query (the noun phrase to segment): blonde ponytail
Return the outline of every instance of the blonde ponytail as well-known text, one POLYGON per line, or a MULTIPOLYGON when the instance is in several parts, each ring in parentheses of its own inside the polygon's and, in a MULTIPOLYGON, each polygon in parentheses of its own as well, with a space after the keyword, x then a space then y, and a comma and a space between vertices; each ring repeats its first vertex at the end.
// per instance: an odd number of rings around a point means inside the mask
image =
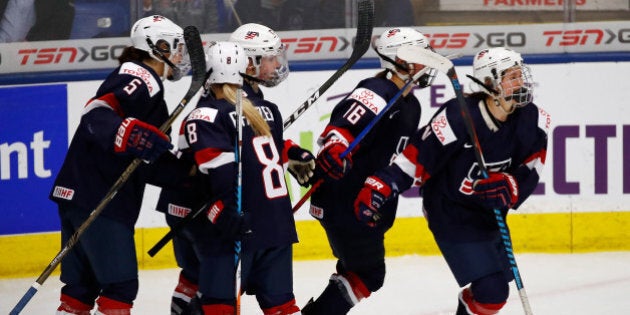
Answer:
MULTIPOLYGON (((256 136, 271 136, 270 128, 268 124, 257 110, 249 99, 243 97, 241 105, 243 109, 243 114, 252 127, 256 136)), ((223 84, 222 91, 224 96, 227 100, 233 104, 237 103, 236 102, 236 90, 235 86, 228 84, 223 84)))

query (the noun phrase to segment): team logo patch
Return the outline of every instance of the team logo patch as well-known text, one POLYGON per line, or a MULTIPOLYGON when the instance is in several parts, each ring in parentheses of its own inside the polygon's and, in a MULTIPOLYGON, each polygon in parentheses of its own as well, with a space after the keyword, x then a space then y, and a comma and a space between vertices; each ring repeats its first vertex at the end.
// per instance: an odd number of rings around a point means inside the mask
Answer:
POLYGON ((244 38, 247 39, 252 39, 259 36, 259 33, 254 31, 248 31, 245 36, 244 38))
POLYGON ((448 144, 456 140, 457 138, 454 133, 450 125, 446 116, 446 112, 443 111, 437 115, 431 122, 431 128, 432 132, 436 135, 437 139, 444 145, 448 144))
POLYGON ((386 35, 387 38, 389 38, 396 35, 396 34, 400 32, 400 29, 397 28, 389 30, 387 34, 386 35))
POLYGON ((204 107, 200 107, 202 108, 197 108, 192 111, 191 112, 187 118, 187 121, 191 121, 196 120, 206 121, 212 123, 215 121, 218 112, 216 109, 204 107))
POLYGON ((359 102, 369 109, 375 114, 378 114, 386 106, 387 102, 380 96, 372 91, 368 89, 362 88, 357 88, 349 97, 349 99, 353 99, 359 102))
POLYGON ((539 108, 539 113, 538 126, 547 134, 549 130, 551 125, 551 119, 550 115, 546 111, 541 108, 539 108))
POLYGON ((153 96, 157 94, 160 90, 159 85, 157 81, 148 70, 138 65, 131 62, 126 62, 120 67, 119 74, 125 74, 134 76, 142 80, 145 84, 150 95, 153 96))
POLYGON ((58 198, 68 200, 72 200, 75 192, 73 189, 68 188, 60 186, 55 186, 52 196, 58 198))
POLYGON ((323 219, 324 213, 324 212, 323 208, 315 206, 311 204, 309 211, 310 214, 315 218, 319 219, 323 219))

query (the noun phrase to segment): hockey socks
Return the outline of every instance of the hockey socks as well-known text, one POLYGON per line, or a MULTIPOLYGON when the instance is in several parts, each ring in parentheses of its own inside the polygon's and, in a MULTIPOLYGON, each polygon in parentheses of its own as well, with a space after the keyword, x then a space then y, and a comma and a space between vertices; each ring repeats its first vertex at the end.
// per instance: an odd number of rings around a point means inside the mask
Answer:
MULTIPOLYGON (((190 281, 180 274, 179 280, 178 284, 175 289, 172 296, 171 307, 171 315, 181 315, 196 314, 192 308, 191 302, 194 300, 198 289, 198 285, 190 281)), ((197 302, 195 304, 198 309, 199 313, 201 312, 200 307, 197 302)))
POLYGON ((90 311, 91 311, 94 305, 89 305, 82 302, 76 299, 64 294, 62 294, 60 299, 61 303, 57 310, 56 315, 68 315, 72 314, 77 315, 90 315, 90 311))
POLYGON ((501 303, 480 303, 475 300, 471 291, 470 288, 464 288, 459 295, 459 301, 457 310, 456 315, 489 315, 498 314, 499 310, 505 305, 505 302, 501 303))
POLYGON ((295 298, 283 304, 268 308, 264 308, 263 311, 264 315, 296 315, 301 314, 299 308, 296 304, 295 298))
POLYGON ((302 310, 302 314, 307 315, 315 315, 324 314, 328 315, 347 314, 351 308, 355 305, 362 299, 368 297, 371 293, 359 278, 353 273, 348 273, 347 275, 333 274, 330 279, 328 285, 320 296, 314 301, 311 299, 302 310))
POLYGON ((100 296, 97 301, 98 308, 94 315, 130 315, 131 313, 132 304, 119 301, 115 300, 102 296, 100 296))

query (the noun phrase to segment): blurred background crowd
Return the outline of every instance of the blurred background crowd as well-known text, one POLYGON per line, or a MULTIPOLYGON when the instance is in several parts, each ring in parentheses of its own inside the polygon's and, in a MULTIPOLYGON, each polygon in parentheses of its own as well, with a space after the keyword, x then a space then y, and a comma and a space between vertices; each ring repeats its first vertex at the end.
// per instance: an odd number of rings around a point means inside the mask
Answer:
MULTIPOLYGON (((0 43, 7 42, 114 37, 126 37, 133 22, 142 17, 155 14, 163 15, 181 25, 194 25, 203 33, 229 33, 242 23, 254 22, 266 25, 277 31, 311 29, 348 28, 356 26, 356 0, 0 0, 0 43)), ((550 0, 540 1, 540 10, 519 6, 520 1, 479 0, 477 5, 471 5, 471 0, 375 0, 375 26, 471 25, 492 24, 574 22, 620 20, 630 20, 629 0, 550 0), (490 14, 482 6, 498 8, 501 14, 490 14), (619 10, 620 3, 627 10, 619 10)))

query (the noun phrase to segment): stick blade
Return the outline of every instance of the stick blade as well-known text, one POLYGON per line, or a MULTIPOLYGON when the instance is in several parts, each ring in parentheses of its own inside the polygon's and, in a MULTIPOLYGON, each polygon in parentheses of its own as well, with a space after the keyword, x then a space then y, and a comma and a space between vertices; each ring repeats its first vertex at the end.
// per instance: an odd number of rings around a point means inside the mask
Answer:
POLYGON ((354 48, 352 55, 358 55, 360 58, 369 48, 371 43, 374 21, 374 5, 373 0, 359 0, 357 4, 358 20, 357 31, 355 39, 354 48))
POLYGON ((443 73, 447 73, 454 66, 452 62, 448 58, 441 55, 430 50, 417 46, 401 46, 397 51, 397 56, 407 62, 421 64, 429 67, 434 68, 443 73))
POLYGON ((205 79, 206 67, 205 54, 203 50, 203 46, 198 29, 194 26, 188 26, 184 28, 184 37, 190 58, 192 70, 192 81, 190 90, 198 91, 204 83, 205 79))

